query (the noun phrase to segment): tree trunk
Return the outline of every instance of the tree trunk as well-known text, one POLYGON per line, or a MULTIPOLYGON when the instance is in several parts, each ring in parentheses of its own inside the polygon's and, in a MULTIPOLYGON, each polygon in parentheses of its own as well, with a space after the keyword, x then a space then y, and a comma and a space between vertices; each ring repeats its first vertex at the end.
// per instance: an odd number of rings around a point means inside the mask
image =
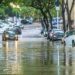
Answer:
POLYGON ((0 0, 0 4, 1 4, 3 0, 0 0))
POLYGON ((47 10, 50 20, 50 25, 52 30, 53 29, 52 22, 52 16, 49 10, 47 10))
POLYGON ((68 18, 68 24, 69 30, 72 29, 71 24, 71 14, 69 10, 68 4, 68 0, 67 0, 66 7, 68 18))
POLYGON ((65 20, 66 20, 65 17, 65 9, 64 4, 64 0, 62 0, 62 13, 63 23, 63 27, 64 33, 66 31, 66 27, 65 20))
MULTIPOLYGON (((67 21, 68 19, 67 26, 70 31, 72 28, 72 20, 71 16, 74 5, 74 2, 75 0, 73 0, 70 8, 69 7, 69 0, 66 0, 66 3, 65 0, 62 0, 62 13, 63 19, 63 23, 65 23, 65 17, 64 19, 65 15, 65 11, 63 10, 66 10, 67 14, 67 21)), ((65 27, 65 26, 64 25, 64 27, 65 27)))
POLYGON ((44 12, 43 9, 40 9, 41 12, 43 16, 44 22, 46 29, 47 33, 49 29, 49 24, 48 20, 47 13, 44 12))

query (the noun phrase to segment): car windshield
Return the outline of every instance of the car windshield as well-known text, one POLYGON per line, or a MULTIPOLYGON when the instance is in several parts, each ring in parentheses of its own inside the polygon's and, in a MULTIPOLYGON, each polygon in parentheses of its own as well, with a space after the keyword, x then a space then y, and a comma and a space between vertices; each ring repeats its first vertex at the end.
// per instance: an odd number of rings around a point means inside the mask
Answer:
POLYGON ((9 34, 15 35, 15 32, 11 31, 6 32, 9 34))
POLYGON ((75 30, 71 30, 71 31, 66 32, 66 36, 75 35, 75 30))

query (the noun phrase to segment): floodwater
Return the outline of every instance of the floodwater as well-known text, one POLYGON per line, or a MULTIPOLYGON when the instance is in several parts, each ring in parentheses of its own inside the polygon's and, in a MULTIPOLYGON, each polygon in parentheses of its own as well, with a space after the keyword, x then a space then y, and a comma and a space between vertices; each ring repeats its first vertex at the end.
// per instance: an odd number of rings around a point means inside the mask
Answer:
POLYGON ((19 41, 10 41, 2 42, 2 45, 0 47, 0 75, 75 75, 75 48, 73 47, 74 48, 70 47, 66 47, 63 45, 62 45, 60 41, 57 41, 53 42, 42 40, 44 41, 27 41, 25 42, 21 41, 23 42, 19 41))

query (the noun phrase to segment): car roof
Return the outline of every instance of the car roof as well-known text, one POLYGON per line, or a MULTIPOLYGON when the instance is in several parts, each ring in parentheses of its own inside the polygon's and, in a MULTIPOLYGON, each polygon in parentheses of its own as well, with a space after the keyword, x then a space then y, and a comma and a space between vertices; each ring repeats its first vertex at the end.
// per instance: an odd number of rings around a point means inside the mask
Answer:
POLYGON ((57 32, 64 33, 64 31, 60 29, 52 29, 53 32, 57 32))
POLYGON ((61 29, 53 29, 51 30, 60 31, 64 31, 61 29))

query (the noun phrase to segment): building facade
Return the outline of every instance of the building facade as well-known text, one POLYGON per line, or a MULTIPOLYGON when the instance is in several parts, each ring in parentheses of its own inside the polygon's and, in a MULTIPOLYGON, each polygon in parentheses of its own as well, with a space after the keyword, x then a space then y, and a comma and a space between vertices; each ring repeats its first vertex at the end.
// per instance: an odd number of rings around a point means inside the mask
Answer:
POLYGON ((72 21, 72 25, 71 25, 74 29, 75 27, 75 0, 64 0, 64 4, 65 12, 65 16, 66 24, 69 23, 68 16, 70 15, 72 21), (68 11, 69 13, 70 14, 67 13, 68 11), (67 8, 66 9, 66 7, 67 7, 67 8), (68 10, 67 11, 67 9, 68 9, 68 10))

